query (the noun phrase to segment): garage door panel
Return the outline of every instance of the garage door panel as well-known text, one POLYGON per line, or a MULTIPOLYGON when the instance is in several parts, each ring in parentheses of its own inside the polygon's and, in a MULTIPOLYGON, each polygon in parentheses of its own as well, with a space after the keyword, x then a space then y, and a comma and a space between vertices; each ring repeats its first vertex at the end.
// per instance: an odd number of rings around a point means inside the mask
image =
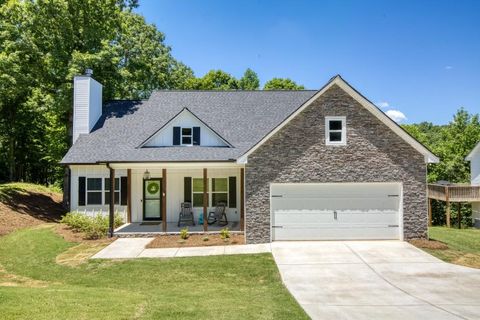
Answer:
POLYGON ((353 223, 384 224, 398 224, 398 211, 389 210, 385 210, 381 211, 377 210, 375 211, 371 211, 341 212, 337 213, 338 219, 338 223, 345 224, 353 223))
POLYGON ((279 229, 275 228, 273 231, 274 235, 273 234, 274 239, 279 241, 286 240, 373 240, 396 239, 398 238, 398 227, 387 228, 381 227, 376 228, 371 226, 362 226, 346 228, 328 226, 322 229, 316 228, 299 228, 279 229), (366 228, 375 229, 370 231, 366 228))
POLYGON ((280 224, 284 225, 293 224, 303 224, 307 226, 311 224, 320 223, 363 223, 394 224, 398 224, 398 211, 386 210, 382 211, 378 210, 368 212, 366 211, 349 211, 337 210, 336 220, 334 210, 275 210, 275 224, 280 224))
POLYGON ((396 183, 383 184, 363 183, 352 183, 346 184, 339 183, 335 184, 284 184, 272 185, 271 190, 272 195, 271 202, 273 230, 273 240, 295 240, 364 239, 399 239, 399 233, 400 184, 396 183))

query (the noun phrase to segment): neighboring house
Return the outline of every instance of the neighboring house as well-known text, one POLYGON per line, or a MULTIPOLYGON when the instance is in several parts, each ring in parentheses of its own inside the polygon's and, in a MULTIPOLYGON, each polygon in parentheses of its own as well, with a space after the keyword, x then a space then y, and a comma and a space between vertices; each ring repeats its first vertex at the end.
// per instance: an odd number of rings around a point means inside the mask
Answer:
MULTIPOLYGON (((467 161, 470 161, 471 183, 472 186, 480 186, 480 141, 473 149, 470 153, 466 158, 467 161)), ((478 227, 480 227, 480 194, 477 196, 479 200, 478 202, 472 202, 472 217, 475 221, 476 218, 478 222, 474 223, 478 227)))
MULTIPOLYGON (((207 215, 221 201, 227 204, 228 227, 234 231, 244 231, 248 244, 280 240, 365 239, 405 239, 426 237, 427 230, 426 163, 439 162, 437 157, 405 131, 338 75, 317 91, 156 91, 146 101, 109 101, 102 106, 101 85, 89 76, 76 76, 74 82, 73 145, 61 162, 70 169, 70 209, 85 212, 121 212, 130 224, 116 231, 119 236, 126 230, 137 232, 178 232, 177 221, 182 201, 193 203, 196 222, 207 215), (114 194, 115 207, 109 205, 112 190, 114 194), (110 177, 114 177, 115 189, 110 188, 110 177)), ((193 231, 216 231, 222 226, 190 226, 193 231)))

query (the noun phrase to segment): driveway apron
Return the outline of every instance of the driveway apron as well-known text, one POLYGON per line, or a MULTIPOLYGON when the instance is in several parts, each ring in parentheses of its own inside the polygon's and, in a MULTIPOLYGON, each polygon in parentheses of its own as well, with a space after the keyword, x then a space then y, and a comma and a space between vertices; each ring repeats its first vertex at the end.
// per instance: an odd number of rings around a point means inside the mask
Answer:
POLYGON ((406 242, 396 241, 323 241, 313 242, 304 241, 300 242, 272 242, 272 252, 285 285, 312 319, 362 320, 383 319, 397 319, 402 320, 419 319, 423 320, 430 319, 444 320, 457 319, 480 320, 480 270, 445 263, 406 242))

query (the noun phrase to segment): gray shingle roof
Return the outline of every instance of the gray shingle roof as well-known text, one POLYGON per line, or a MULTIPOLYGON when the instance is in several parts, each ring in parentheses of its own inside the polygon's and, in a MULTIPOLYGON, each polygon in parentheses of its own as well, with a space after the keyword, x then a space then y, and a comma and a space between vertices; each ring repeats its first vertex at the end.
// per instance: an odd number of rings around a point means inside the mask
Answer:
POLYGON ((236 159, 252 147, 318 91, 312 90, 302 91, 156 91, 146 101, 112 101, 105 104, 104 112, 90 134, 80 136, 62 160, 62 164, 109 162, 187 161, 222 161, 236 159), (234 147, 173 147, 139 148, 142 143, 175 116, 186 107, 234 147))

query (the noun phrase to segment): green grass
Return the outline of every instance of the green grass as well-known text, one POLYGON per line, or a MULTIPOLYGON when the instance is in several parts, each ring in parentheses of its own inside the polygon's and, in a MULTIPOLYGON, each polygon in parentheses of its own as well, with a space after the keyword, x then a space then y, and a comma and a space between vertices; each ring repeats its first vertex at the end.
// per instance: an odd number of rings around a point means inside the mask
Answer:
POLYGON ((55 263, 56 257, 77 244, 66 242, 49 227, 17 231, 0 239, 0 307, 2 319, 198 319, 302 319, 308 318, 282 284, 277 268, 270 254, 161 259, 109 260, 91 260, 76 267, 71 267, 55 263))
POLYGON ((5 201, 10 198, 12 194, 17 193, 25 193, 29 192, 40 193, 47 193, 51 192, 56 193, 63 193, 58 187, 52 186, 45 186, 36 184, 28 183, 16 182, 10 183, 0 184, 0 201, 5 201))
POLYGON ((429 236, 431 240, 436 240, 444 243, 448 245, 448 249, 441 250, 424 249, 429 253, 447 262, 459 264, 476 268, 480 268, 480 230, 476 229, 460 229, 441 227, 431 227, 429 230, 429 236))

